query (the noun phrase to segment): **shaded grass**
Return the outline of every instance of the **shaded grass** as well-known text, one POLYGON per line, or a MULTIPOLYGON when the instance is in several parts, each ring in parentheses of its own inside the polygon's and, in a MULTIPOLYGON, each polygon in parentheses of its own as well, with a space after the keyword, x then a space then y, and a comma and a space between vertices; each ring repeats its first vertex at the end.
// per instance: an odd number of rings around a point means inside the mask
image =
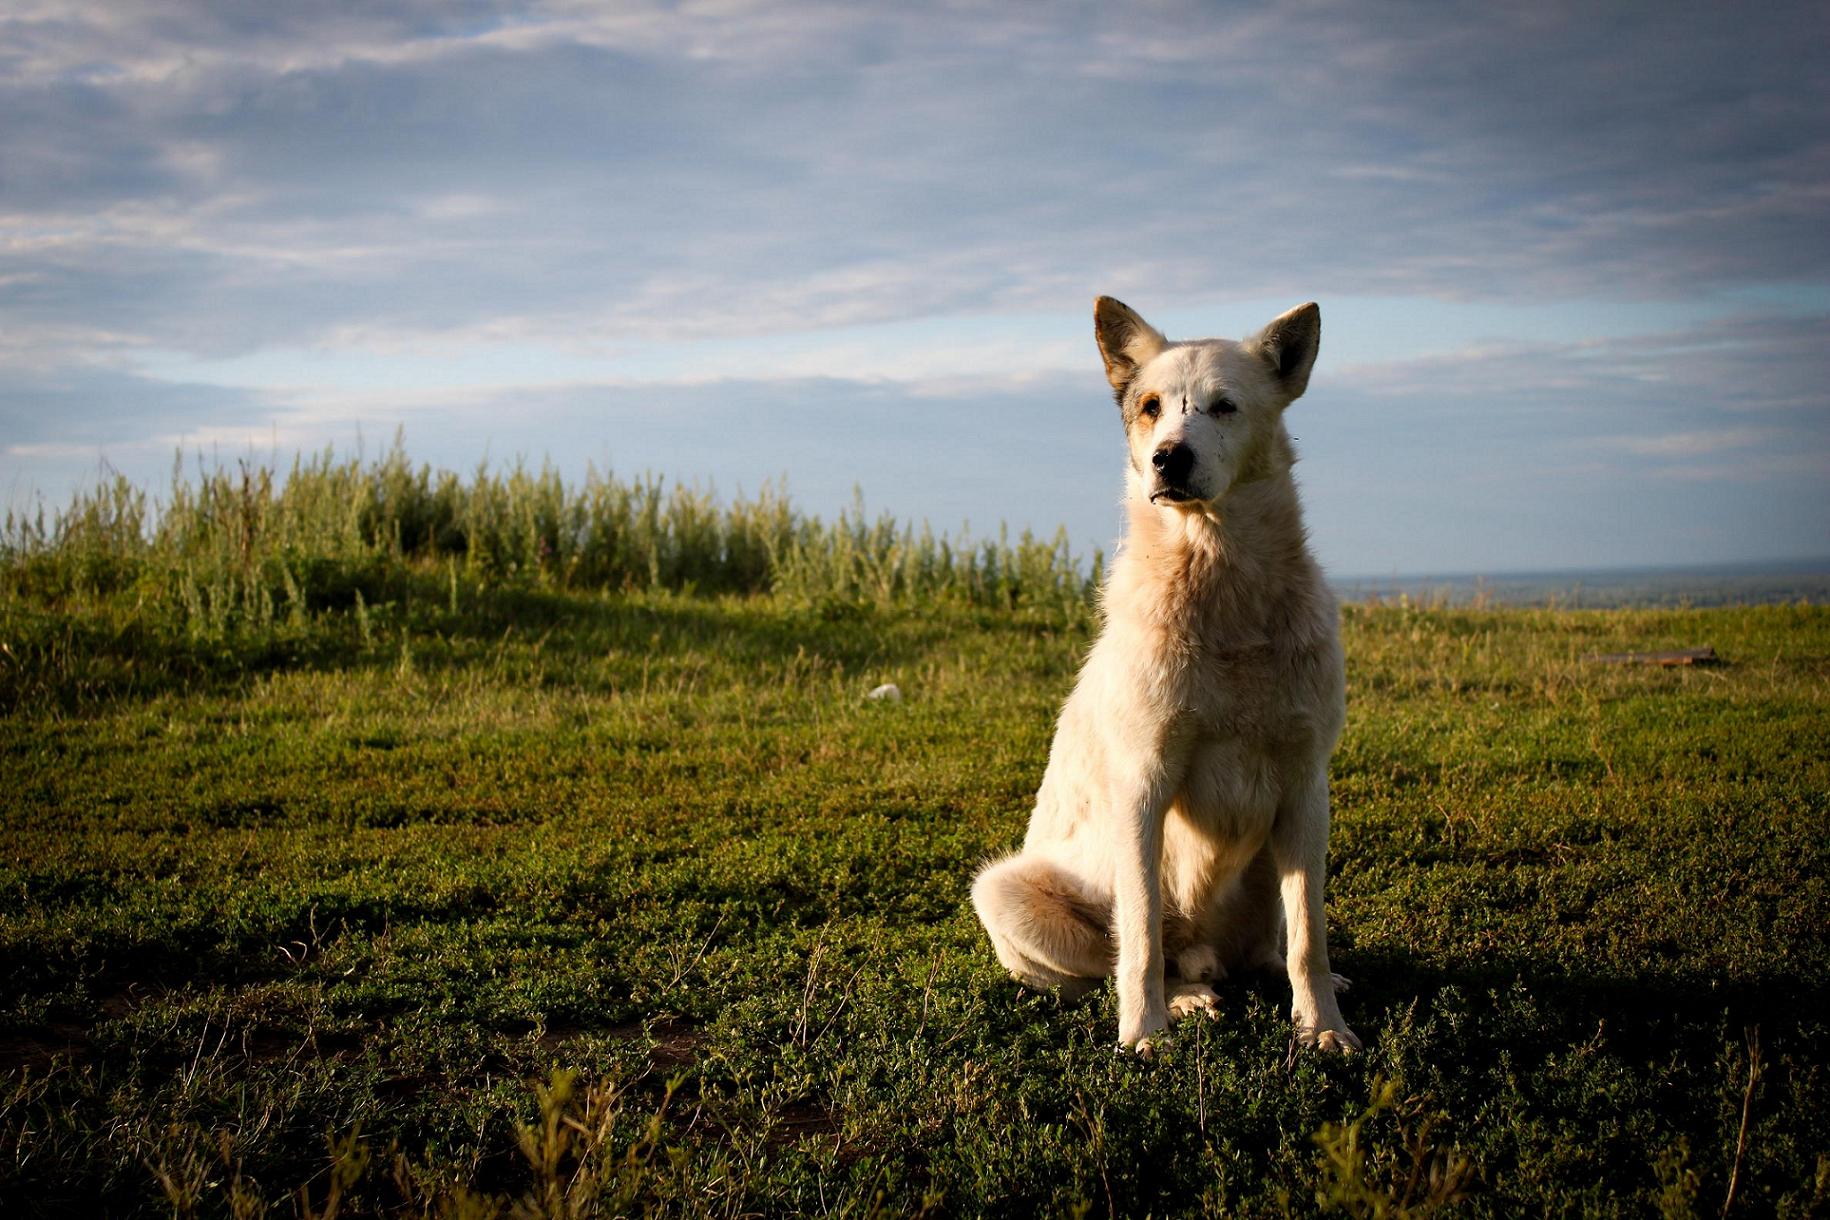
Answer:
POLYGON ((1336 762, 1331 935, 1367 1055, 1343 1062, 1289 1053, 1286 988, 1275 978, 1229 982, 1222 1020, 1192 1028, 1154 1065, 1113 1056, 1110 991, 1075 1009, 1019 992, 999 972, 964 902, 972 867, 1017 843, 1058 707, 1090 635, 1085 608, 574 587, 494 578, 450 589, 412 560, 395 590, 248 628, 205 633, 135 580, 106 589, 9 584, 0 609, 0 1208, 11 1214, 323 1214, 334 1188, 342 1214, 590 1214, 589 1206, 674 1213, 1303 1214, 1329 1204, 1355 1214, 1718 1214, 1735 1178, 1734 1214, 1821 1214, 1830 1184, 1825 1068, 1830 862, 1830 612, 1814 608, 1580 612, 1348 607, 1350 725, 1336 762), (1583 653, 1709 643, 1730 665, 1669 671, 1583 665, 1583 653), (862 699, 880 681, 901 685, 901 705, 862 699))

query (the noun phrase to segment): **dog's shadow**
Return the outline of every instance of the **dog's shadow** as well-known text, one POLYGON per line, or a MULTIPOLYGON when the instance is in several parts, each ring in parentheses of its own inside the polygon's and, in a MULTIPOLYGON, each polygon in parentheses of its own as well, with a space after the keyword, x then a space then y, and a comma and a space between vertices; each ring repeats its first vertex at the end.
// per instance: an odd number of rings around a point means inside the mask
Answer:
MULTIPOLYGON (((1487 956, 1463 966, 1444 966, 1438 958, 1385 949, 1353 949, 1336 955, 1335 967, 1355 983, 1341 1000, 1351 1022, 1358 1018, 1364 1035, 1441 1024, 1464 1046, 1479 1045, 1517 1055, 1552 1053, 1604 1041, 1657 1059, 1678 1053, 1711 1061, 1726 1041, 1738 1041, 1761 1026, 1781 1037, 1821 1018, 1830 1004, 1830 986, 1775 969, 1725 980, 1718 971, 1678 965, 1662 970, 1581 969, 1526 953, 1487 956)), ((1247 984, 1269 995, 1288 994, 1287 984, 1268 976, 1254 976, 1247 984)))
MULTIPOLYGON (((1418 1029, 1452 1035, 1463 1050, 1484 1046, 1516 1056, 1552 1054, 1601 1040, 1638 1045, 1655 1058, 1678 1054, 1714 1057, 1725 1041, 1738 1041, 1757 1028, 1783 1040, 1830 1012, 1830 985, 1775 971, 1727 980, 1701 969, 1642 972, 1576 970, 1524 954, 1483 957, 1479 962, 1452 969, 1429 957, 1383 949, 1337 951, 1333 965, 1350 983, 1339 995, 1346 1018, 1372 1048, 1385 1035, 1408 1037, 1418 1029)), ((1212 984, 1221 997, 1221 1015, 1257 1000, 1280 1012, 1288 1009, 1291 988, 1281 972, 1240 970, 1212 984)), ((1077 1009, 1111 994, 1109 978, 1052 993, 1062 1009, 1077 1009)), ((1180 981, 1172 971, 1165 980, 1171 986, 1180 981)))

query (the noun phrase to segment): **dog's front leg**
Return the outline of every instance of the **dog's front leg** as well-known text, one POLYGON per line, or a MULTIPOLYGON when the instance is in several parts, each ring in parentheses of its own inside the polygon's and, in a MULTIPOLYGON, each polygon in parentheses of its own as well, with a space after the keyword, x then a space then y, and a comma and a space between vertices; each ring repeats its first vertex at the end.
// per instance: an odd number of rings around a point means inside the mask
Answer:
POLYGON ((1327 950, 1324 898, 1329 811, 1328 783, 1324 763, 1320 774, 1287 800, 1272 833, 1272 848, 1279 874, 1287 937, 1286 964, 1293 993, 1292 1014, 1298 1039, 1304 1044, 1340 1053, 1361 1049, 1361 1040, 1349 1027, 1340 1012, 1327 950))
POLYGON ((1160 777, 1138 777, 1119 785, 1112 804, 1113 813, 1120 821, 1114 845, 1114 922, 1118 949, 1115 977, 1119 1014, 1119 1044, 1149 1058, 1155 1044, 1161 1045, 1169 1019, 1165 999, 1162 936, 1162 858, 1166 799, 1160 777))

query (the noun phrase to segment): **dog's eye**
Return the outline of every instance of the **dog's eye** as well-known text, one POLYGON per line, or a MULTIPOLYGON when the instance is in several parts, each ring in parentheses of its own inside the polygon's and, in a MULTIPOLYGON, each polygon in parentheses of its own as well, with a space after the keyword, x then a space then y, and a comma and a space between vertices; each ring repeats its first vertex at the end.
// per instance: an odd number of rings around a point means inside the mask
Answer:
POLYGON ((1149 396, 1140 401, 1140 412, 1143 416, 1153 419, 1157 418, 1160 412, 1160 400, 1154 396, 1149 396))
POLYGON ((1210 408, 1214 415, 1224 415, 1231 414, 1237 411, 1237 406, 1230 400, 1222 398, 1215 401, 1210 408))

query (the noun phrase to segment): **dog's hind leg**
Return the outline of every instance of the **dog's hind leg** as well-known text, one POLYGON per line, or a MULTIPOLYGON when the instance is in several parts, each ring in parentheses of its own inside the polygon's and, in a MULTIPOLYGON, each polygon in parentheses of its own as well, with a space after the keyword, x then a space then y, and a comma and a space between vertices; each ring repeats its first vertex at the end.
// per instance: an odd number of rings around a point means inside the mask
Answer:
POLYGON ((972 886, 972 904, 991 939, 999 961, 1017 981, 1040 990, 1059 989, 1064 999, 1076 999, 1091 989, 1112 971, 1112 948, 1109 933, 1110 906, 1095 899, 1080 880, 1058 866, 1037 858, 1015 855, 981 869, 972 886))
POLYGON ((1199 1012, 1211 1020, 1218 1018, 1220 998, 1211 986, 1203 982, 1188 982, 1184 981, 1168 987, 1166 994, 1168 1009, 1171 1021, 1177 1021, 1199 1012))
POLYGON ((1231 885, 1218 894, 1209 917, 1226 966, 1281 975, 1285 972, 1283 911, 1274 856, 1268 844, 1259 849, 1231 885))

